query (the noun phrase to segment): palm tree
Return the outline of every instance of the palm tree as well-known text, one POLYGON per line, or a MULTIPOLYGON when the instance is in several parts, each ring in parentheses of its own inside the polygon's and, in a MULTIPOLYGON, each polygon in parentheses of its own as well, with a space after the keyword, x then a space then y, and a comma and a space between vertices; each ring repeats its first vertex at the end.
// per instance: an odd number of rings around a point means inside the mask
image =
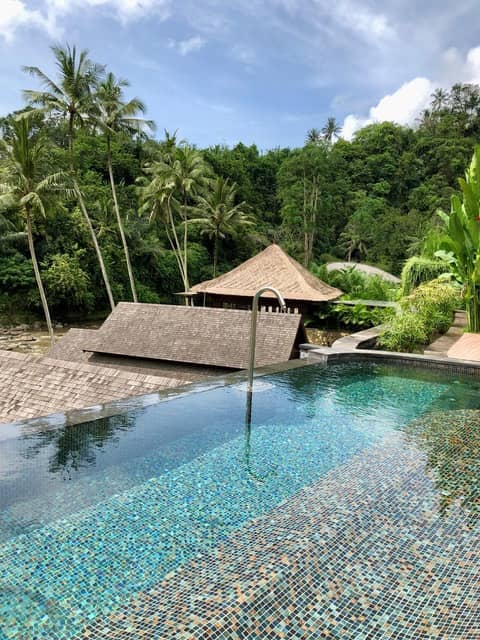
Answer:
POLYGON ((235 203, 237 191, 237 185, 222 177, 217 177, 213 185, 213 189, 207 197, 199 196, 198 205, 195 210, 204 216, 192 219, 189 222, 202 225, 202 232, 214 240, 213 277, 216 277, 217 272, 219 241, 229 235, 235 235, 239 229, 252 224, 252 223, 245 211, 245 202, 235 203))
POLYGON ((33 114, 30 113, 13 122, 10 139, 1 141, 2 169, 0 176, 0 207, 5 208, 14 208, 19 210, 24 220, 31 259, 50 338, 53 345, 54 339, 54 333, 47 300, 43 285, 36 255, 33 237, 33 220, 38 215, 45 216, 45 199, 55 191, 59 191, 68 196, 69 192, 64 185, 64 176, 61 172, 45 176, 42 170, 45 157, 45 142, 41 133, 35 125, 33 114))
POLYGON ((432 111, 436 112, 440 111, 446 105, 448 98, 448 92, 447 92, 441 88, 437 88, 431 96, 432 102, 432 111))
POLYGON ((203 157, 202 153, 189 145, 183 144, 177 146, 169 146, 161 160, 152 163, 144 168, 145 172, 149 178, 143 181, 143 187, 140 193, 143 204, 142 210, 148 212, 150 220, 160 218, 163 223, 171 246, 177 261, 185 290, 189 290, 188 265, 188 231, 189 215, 192 204, 199 195, 208 185, 209 168, 203 157), (180 221, 183 228, 182 240, 177 230, 180 221))
POLYGON ((337 123, 335 117, 329 117, 326 124, 322 129, 322 134, 324 139, 330 146, 334 141, 339 138, 341 131, 341 127, 337 123))
POLYGON ((74 140, 75 128, 83 125, 88 121, 92 111, 92 87, 98 84, 104 70, 103 66, 93 63, 88 57, 88 51, 83 50, 78 54, 75 46, 71 48, 68 44, 66 47, 54 46, 52 50, 55 58, 58 71, 58 82, 54 82, 42 71, 37 67, 24 67, 24 71, 39 80, 45 91, 25 90, 24 94, 29 103, 33 106, 39 107, 42 111, 58 114, 66 119, 68 130, 68 144, 70 169, 74 192, 86 223, 96 252, 111 308, 114 309, 115 305, 108 276, 96 235, 83 198, 77 179, 74 148, 74 140))
POLYGON ((128 80, 116 79, 113 73, 108 73, 104 80, 98 85, 95 97, 95 106, 94 121, 106 137, 107 149, 107 165, 117 223, 120 234, 124 252, 133 300, 138 302, 135 284, 126 237, 122 220, 120 213, 115 182, 113 173, 111 144, 114 134, 125 133, 130 135, 143 134, 147 128, 154 129, 154 122, 137 117, 138 113, 144 113, 146 109, 145 105, 138 98, 134 98, 126 103, 123 98, 123 88, 129 86, 128 80))
POLYGON ((307 133, 306 140, 305 139, 306 144, 312 144, 319 145, 322 141, 322 135, 319 129, 315 128, 311 128, 307 133))

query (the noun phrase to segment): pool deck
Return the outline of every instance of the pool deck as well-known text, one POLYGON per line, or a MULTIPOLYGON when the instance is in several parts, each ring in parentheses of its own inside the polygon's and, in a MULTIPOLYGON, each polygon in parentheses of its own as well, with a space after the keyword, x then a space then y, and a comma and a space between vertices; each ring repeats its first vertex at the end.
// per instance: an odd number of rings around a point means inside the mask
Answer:
POLYGON ((466 319, 466 313, 463 311, 456 311, 453 323, 449 330, 444 334, 440 336, 427 347, 424 352, 425 355, 430 355, 448 357, 464 357, 468 355, 468 350, 461 354, 460 353, 456 356, 449 356, 449 352, 464 334, 467 322, 466 319))
POLYGON ((438 508, 438 490, 432 477, 425 473, 426 457, 399 432, 357 456, 267 514, 243 527, 217 548, 189 562, 106 618, 94 620, 78 639, 119 640, 162 639, 217 640, 334 638, 340 640, 426 640, 437 638, 448 640, 477 640, 480 636, 480 549, 478 533, 464 513, 454 505, 450 513, 442 517, 438 508))

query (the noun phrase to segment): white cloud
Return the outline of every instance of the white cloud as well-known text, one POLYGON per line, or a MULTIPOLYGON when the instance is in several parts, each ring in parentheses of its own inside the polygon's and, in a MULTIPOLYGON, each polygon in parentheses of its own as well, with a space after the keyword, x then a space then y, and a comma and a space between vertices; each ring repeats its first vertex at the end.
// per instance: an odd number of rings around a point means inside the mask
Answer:
POLYGON ((455 82, 480 83, 480 47, 476 47, 469 50, 464 58, 456 48, 448 49, 442 56, 442 67, 438 75, 438 80, 432 80, 422 77, 418 77, 404 84, 393 93, 385 96, 374 106, 370 108, 368 116, 353 114, 347 115, 343 123, 342 136, 348 140, 352 138, 355 132, 362 127, 375 122, 391 121, 404 125, 410 125, 429 104, 431 95, 437 87, 449 88, 455 82))
POLYGON ((404 84, 396 91, 393 94, 384 96, 375 107, 370 108, 370 116, 372 120, 377 122, 386 121, 392 121, 404 125, 413 122, 418 113, 427 106, 432 92, 434 88, 434 84, 426 78, 418 77, 404 84))
POLYGON ((75 10, 84 8, 86 5, 90 7, 105 7, 111 9, 115 12, 117 18, 123 21, 140 18, 146 15, 155 14, 162 19, 166 19, 170 14, 170 0, 47 0, 47 4, 51 6, 54 10, 61 11, 65 13, 75 10))
POLYGON ((351 140, 355 132, 374 121, 368 118, 361 118, 351 114, 344 119, 341 136, 347 140, 351 140))
POLYGON ((347 28, 370 41, 390 39, 395 36, 395 31, 384 14, 374 12, 367 7, 361 6, 359 2, 350 0, 339 0, 327 3, 322 0, 321 3, 325 11, 329 12, 339 24, 347 28))
POLYGON ((50 35, 54 35, 55 30, 53 21, 36 10, 28 9, 25 3, 21 0, 2 0, 0 11, 0 36, 9 41, 12 39, 17 29, 22 26, 31 25, 42 28, 47 31, 50 35))
POLYGON ((194 36, 189 39, 178 41, 171 39, 168 42, 168 47, 177 50, 183 57, 194 51, 200 50, 206 43, 205 39, 199 36, 194 36))
POLYGON ((61 18, 68 14, 84 10, 88 8, 105 8, 112 12, 115 18, 124 23, 134 19, 138 19, 148 15, 153 15, 162 20, 169 18, 171 0, 43 0, 43 4, 34 10, 27 8, 27 0, 1 0, 0 17, 0 35, 10 41, 19 27, 32 26, 45 31, 52 36, 58 36, 61 31, 59 24, 61 18))
POLYGON ((480 83, 480 47, 476 47, 469 50, 465 58, 463 58, 460 52, 455 48, 448 49, 443 55, 442 84, 449 85, 459 81, 459 77, 463 82, 476 83, 480 83))

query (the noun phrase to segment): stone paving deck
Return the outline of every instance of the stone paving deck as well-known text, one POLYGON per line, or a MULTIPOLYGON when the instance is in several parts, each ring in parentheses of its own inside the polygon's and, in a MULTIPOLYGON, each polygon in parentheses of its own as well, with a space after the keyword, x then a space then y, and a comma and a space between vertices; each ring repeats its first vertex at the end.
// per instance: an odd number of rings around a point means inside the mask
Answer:
POLYGON ((449 349, 447 353, 447 357, 453 358, 466 359, 474 361, 480 361, 480 335, 472 333, 464 333, 449 349))
POLYGON ((442 516, 439 507, 441 497, 433 475, 425 470, 427 459, 407 435, 396 433, 333 471, 274 510, 243 527, 214 550, 187 563, 104 619, 95 619, 78 639, 113 640, 244 640, 305 639, 368 640, 476 640, 480 639, 480 542, 477 529, 455 502, 442 516))
POLYGON ((430 355, 448 357, 459 357, 468 360, 472 360, 467 356, 454 356, 449 354, 449 351, 457 341, 461 338, 464 333, 466 325, 466 315, 464 311, 456 311, 453 323, 447 332, 439 337, 426 348, 424 352, 425 355, 430 355))

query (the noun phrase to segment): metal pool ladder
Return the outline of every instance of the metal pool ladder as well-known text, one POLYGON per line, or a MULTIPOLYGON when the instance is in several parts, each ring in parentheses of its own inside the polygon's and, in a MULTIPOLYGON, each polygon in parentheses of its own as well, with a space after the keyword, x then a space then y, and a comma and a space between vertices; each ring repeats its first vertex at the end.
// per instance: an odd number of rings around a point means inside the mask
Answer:
POLYGON ((253 389, 253 375, 255 363, 255 357, 256 337, 258 310, 259 300, 262 294, 267 291, 274 293, 277 298, 281 308, 282 312, 286 311, 286 304, 284 299, 280 292, 275 288, 271 286, 264 286, 257 291, 254 295, 252 305, 251 324, 249 346, 249 361, 248 374, 247 393, 252 393, 253 389))

